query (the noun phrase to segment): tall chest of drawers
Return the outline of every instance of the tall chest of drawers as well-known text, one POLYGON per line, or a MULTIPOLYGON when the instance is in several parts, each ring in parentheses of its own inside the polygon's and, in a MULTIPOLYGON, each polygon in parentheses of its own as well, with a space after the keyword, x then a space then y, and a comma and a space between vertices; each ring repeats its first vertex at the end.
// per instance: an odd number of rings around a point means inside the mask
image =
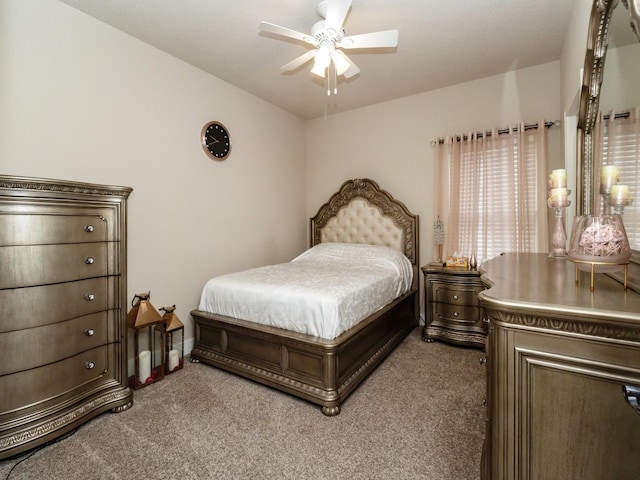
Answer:
POLYGON ((132 189, 74 182, 0 175, 0 459, 12 456, 53 440, 106 410, 121 411, 132 405, 132 390, 127 386, 126 311, 126 202, 132 189))

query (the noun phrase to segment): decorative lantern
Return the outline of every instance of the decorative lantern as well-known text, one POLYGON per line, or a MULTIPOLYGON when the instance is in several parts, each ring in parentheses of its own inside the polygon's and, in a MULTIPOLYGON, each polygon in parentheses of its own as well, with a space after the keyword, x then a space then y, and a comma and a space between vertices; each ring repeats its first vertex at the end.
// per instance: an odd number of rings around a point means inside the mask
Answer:
POLYGON ((127 315, 127 326, 133 330, 134 340, 135 370, 134 375, 129 377, 128 381, 131 388, 138 389, 163 379, 164 375, 165 350, 164 329, 155 328, 163 324, 164 320, 156 309, 149 303, 150 292, 135 294, 132 304, 132 308, 127 315))
POLYGON ((184 348, 184 326, 175 313, 176 305, 169 307, 162 307, 160 310, 164 311, 163 319, 165 323, 157 328, 163 328, 165 333, 165 374, 169 374, 183 368, 184 348))

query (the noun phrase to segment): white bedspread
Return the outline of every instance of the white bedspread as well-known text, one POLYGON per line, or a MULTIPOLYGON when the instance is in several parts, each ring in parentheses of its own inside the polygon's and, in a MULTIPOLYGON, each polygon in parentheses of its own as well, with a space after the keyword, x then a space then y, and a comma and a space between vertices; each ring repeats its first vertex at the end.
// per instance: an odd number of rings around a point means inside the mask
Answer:
POLYGON ((200 310, 278 327, 327 339, 333 339, 408 290, 412 284, 413 270, 410 262, 402 253, 387 247, 359 244, 333 243, 321 243, 287 263, 265 266, 216 277, 208 281, 203 289, 199 306, 200 310))

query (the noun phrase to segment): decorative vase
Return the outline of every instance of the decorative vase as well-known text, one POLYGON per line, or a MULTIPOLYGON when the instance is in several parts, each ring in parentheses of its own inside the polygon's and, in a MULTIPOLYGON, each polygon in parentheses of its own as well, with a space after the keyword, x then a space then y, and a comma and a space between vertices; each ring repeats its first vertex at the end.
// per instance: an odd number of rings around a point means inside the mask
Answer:
POLYGON ((476 254, 474 253, 472 253, 469 259, 469 269, 472 270, 476 270, 477 268, 477 261, 476 254))
POLYGON ((577 268, 583 271, 593 271, 599 273, 616 271, 621 269, 630 261, 631 251, 621 215, 603 215, 599 216, 581 215, 574 218, 568 255, 570 260, 576 263, 577 268))

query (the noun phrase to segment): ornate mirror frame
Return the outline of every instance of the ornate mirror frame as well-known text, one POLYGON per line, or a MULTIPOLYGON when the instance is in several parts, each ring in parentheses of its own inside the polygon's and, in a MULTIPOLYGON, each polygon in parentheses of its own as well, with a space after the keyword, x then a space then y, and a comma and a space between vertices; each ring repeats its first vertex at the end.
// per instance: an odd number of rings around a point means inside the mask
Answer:
MULTIPOLYGON (((587 215, 592 213, 594 172, 593 171, 594 156, 593 147, 593 131, 598 114, 601 88, 604 72, 604 68, 609 38, 609 28, 613 11, 621 0, 593 0, 584 66, 583 80, 581 88, 577 130, 578 147, 577 170, 577 215, 587 215)), ((640 0, 622 0, 622 4, 626 7, 630 15, 630 25, 640 42, 640 0)), ((640 251, 633 250, 631 260, 640 267, 640 251)))

